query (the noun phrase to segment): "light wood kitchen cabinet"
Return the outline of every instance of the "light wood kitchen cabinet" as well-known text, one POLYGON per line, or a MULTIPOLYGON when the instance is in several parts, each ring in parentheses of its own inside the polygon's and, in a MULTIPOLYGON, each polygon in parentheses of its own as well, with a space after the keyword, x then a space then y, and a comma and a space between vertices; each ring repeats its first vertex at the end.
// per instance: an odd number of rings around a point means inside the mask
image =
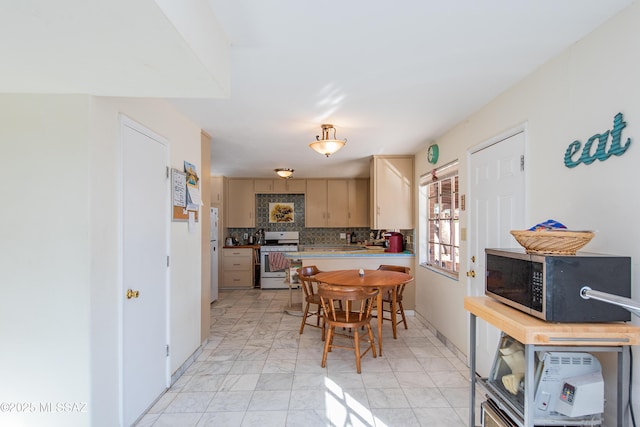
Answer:
POLYGON ((221 287, 230 288, 252 288, 254 281, 254 262, 253 258, 254 250, 251 248, 223 248, 223 279, 221 287))
POLYGON ((228 179, 227 184, 227 201, 225 201, 226 211, 226 227, 231 228, 251 228, 255 227, 255 204, 254 179, 228 179))
POLYGON ((300 179, 254 179, 254 190, 256 194, 304 194, 306 190, 306 180, 300 179))
POLYGON ((326 204, 327 208, 327 227, 343 227, 348 225, 349 208, 348 203, 349 199, 348 194, 348 180, 344 179, 331 179, 327 181, 327 200, 326 204))
POLYGON ((305 226, 314 228, 317 227, 327 227, 327 184, 326 180, 316 179, 311 180, 307 180, 306 186, 307 190, 305 198, 305 226))
POLYGON ((348 182, 348 226, 353 227, 369 227, 369 179, 350 179, 348 182))
POLYGON ((311 180, 307 180, 307 191, 305 201, 305 227, 345 227, 349 226, 349 180, 345 179, 315 179, 311 180))
POLYGON ((218 205, 222 204, 223 200, 223 176, 210 176, 210 204, 218 206, 218 205))
POLYGON ((306 190, 306 180, 302 179, 278 179, 274 181, 274 193, 304 194, 305 194, 306 190))
POLYGON ((254 179, 254 192, 257 194, 264 194, 273 193, 274 187, 274 183, 273 185, 274 180, 270 179, 254 179))
POLYGON ((374 229, 414 229, 413 183, 414 169, 414 156, 373 156, 370 163, 370 173, 371 221, 370 226, 374 229))

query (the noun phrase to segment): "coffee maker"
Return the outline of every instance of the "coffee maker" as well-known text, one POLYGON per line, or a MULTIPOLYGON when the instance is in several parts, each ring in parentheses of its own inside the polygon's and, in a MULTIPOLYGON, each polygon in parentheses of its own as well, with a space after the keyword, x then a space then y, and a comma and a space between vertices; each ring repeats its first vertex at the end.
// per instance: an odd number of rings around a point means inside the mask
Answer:
POLYGON ((385 242, 385 248, 386 246, 385 252, 396 253, 403 252, 403 235, 398 232, 388 232, 384 234, 385 242))

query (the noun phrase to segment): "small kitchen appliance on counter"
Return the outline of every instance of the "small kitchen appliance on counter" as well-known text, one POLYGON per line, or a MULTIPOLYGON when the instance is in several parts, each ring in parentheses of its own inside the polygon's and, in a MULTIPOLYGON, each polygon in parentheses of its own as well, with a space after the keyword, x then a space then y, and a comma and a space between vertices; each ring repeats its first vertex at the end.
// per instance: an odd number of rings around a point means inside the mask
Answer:
POLYGON ((383 234, 386 240, 385 247, 386 247, 385 252, 394 253, 399 253, 403 252, 403 235, 398 232, 390 232, 383 234))

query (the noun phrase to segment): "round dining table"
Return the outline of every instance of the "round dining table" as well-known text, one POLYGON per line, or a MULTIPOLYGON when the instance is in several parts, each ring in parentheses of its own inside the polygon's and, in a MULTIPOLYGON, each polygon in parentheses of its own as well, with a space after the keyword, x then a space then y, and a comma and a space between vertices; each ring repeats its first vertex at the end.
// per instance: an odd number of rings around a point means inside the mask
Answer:
POLYGON ((377 296, 378 341, 379 349, 379 354, 382 355, 382 326, 383 322, 382 305, 383 293, 385 289, 392 289, 392 303, 391 316, 395 337, 396 317, 396 290, 399 285, 410 282, 414 278, 409 274, 400 272, 384 270, 364 270, 364 274, 360 276, 360 270, 354 269, 352 270, 339 270, 322 272, 315 275, 316 280, 320 282, 338 286, 347 286, 370 287, 378 289, 380 291, 377 296))

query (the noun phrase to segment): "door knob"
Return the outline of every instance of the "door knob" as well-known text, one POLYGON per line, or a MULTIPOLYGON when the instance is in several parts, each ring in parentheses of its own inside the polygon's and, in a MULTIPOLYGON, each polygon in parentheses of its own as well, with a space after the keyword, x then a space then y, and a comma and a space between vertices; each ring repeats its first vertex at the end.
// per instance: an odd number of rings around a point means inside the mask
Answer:
POLYGON ((473 270, 466 272, 467 277, 475 277, 476 275, 475 271, 473 270))
POLYGON ((132 289, 128 289, 126 293, 126 295, 127 299, 138 298, 139 296, 139 291, 133 291, 132 289))

